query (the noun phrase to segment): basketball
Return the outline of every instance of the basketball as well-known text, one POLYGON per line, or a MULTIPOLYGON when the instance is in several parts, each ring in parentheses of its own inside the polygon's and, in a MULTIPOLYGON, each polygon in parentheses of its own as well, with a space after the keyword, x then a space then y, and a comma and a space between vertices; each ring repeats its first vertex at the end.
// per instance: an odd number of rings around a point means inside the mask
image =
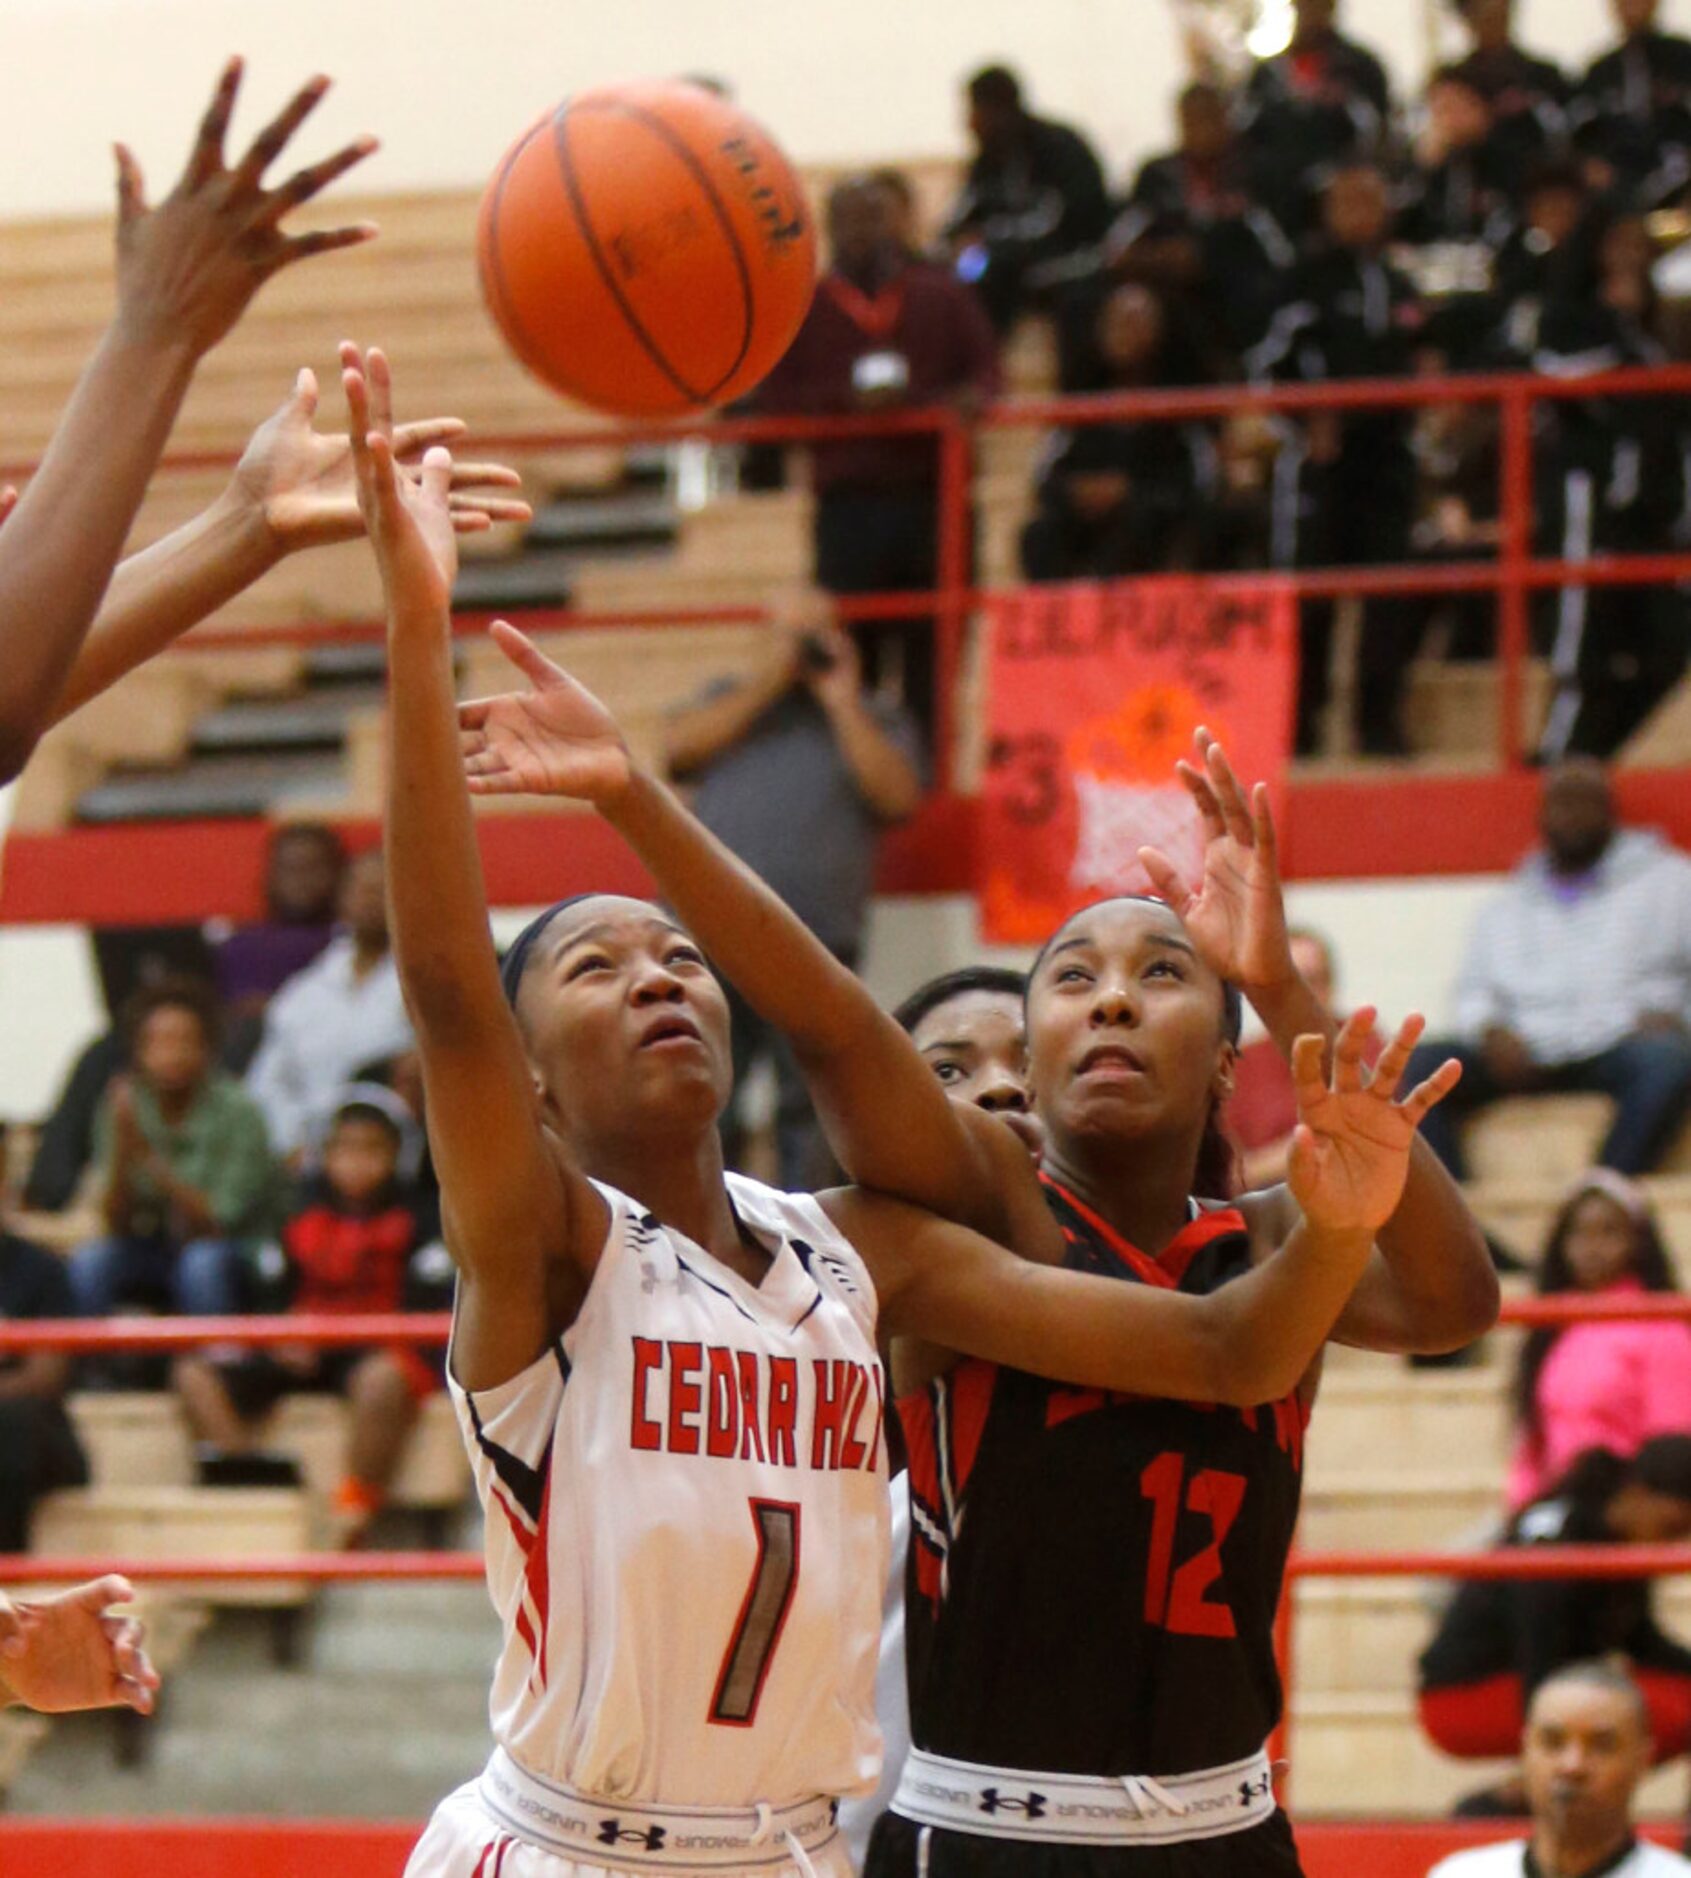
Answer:
POLYGON ((487 303, 513 353, 545 383, 606 413, 636 417, 681 415, 730 401, 754 387, 787 350, 811 301, 816 270, 814 221, 793 167, 761 126, 699 85, 654 82, 601 87, 573 97, 531 126, 505 154, 484 194, 479 215, 478 262, 487 303))

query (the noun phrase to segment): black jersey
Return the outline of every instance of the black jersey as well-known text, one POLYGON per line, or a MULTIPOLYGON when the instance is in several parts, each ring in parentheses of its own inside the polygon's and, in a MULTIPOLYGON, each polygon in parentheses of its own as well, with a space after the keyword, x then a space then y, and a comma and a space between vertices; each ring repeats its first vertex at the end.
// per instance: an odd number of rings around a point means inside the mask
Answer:
MULTIPOLYGON (((909 1449, 912 1532, 906 1596, 912 1742, 931 1752, 979 1764, 1100 1776, 1182 1774, 1239 1760, 1260 1750, 1281 1714, 1272 1629, 1299 1502, 1305 1409, 1296 1395, 1257 1409, 1182 1403, 1071 1387, 972 1359, 898 1404, 909 1449)), ((1126 1281, 1204 1294, 1245 1273, 1250 1262, 1247 1229, 1237 1210, 1202 1210, 1156 1259, 1131 1246, 1073 1196, 1047 1179, 1047 1196, 1068 1244, 1067 1265, 1126 1281)))

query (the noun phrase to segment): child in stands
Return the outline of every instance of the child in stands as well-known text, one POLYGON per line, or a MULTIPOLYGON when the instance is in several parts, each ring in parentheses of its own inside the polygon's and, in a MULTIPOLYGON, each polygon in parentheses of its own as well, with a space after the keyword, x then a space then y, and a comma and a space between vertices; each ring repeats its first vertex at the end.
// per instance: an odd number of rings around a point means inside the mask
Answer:
MULTIPOLYGON (((417 1150, 415 1129, 398 1098, 377 1085, 349 1085, 332 1116, 316 1169, 304 1181, 281 1233, 291 1293, 289 1309, 303 1315, 389 1313, 411 1303, 410 1266, 425 1236, 411 1177, 417 1150)), ((250 1457, 260 1445, 263 1419, 283 1396, 302 1391, 341 1393, 352 1407, 347 1464, 333 1507, 337 1530, 350 1543, 380 1508, 422 1400, 440 1385, 439 1363, 408 1347, 325 1347, 301 1342, 221 1360, 199 1351, 177 1364, 176 1384, 199 1439, 226 1455, 250 1457)))

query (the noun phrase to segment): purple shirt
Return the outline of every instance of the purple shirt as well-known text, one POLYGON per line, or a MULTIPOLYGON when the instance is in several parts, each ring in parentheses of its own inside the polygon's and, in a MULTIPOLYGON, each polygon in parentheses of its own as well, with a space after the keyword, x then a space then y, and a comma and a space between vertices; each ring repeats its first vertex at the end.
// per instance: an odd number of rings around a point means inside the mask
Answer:
POLYGON ((318 959, 334 934, 333 924, 298 924, 275 922, 258 922, 239 928, 215 948, 215 962, 218 991, 232 1005, 255 998, 268 999, 285 981, 318 959))

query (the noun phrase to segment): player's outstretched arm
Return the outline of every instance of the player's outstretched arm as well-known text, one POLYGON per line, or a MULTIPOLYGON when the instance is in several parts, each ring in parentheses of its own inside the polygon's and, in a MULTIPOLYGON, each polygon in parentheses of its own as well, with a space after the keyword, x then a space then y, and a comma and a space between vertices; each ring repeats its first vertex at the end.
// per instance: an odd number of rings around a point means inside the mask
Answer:
MULTIPOLYGON (((363 533, 348 436, 321 432, 313 425, 319 397, 315 374, 302 367, 287 400, 254 432, 227 488, 207 510, 153 545, 121 562, 52 716, 56 723, 221 607, 289 554, 355 539, 363 533)), ((529 519, 517 471, 501 463, 453 462, 450 509, 459 534, 483 531, 497 522, 529 519)), ((393 425, 390 381, 385 370, 370 383, 373 419, 392 434, 395 456, 405 475, 418 481, 423 453, 434 444, 453 444, 467 429, 460 419, 443 417, 393 425)))
POLYGON ((367 223, 289 237, 279 227, 284 216, 369 154, 375 141, 363 138, 268 190, 262 178, 329 87, 322 77, 302 89, 233 167, 225 162, 224 141, 243 71, 238 59, 226 67, 198 132, 186 169, 168 198, 149 207, 136 157, 118 145, 117 313, 77 386, 44 458, 0 541, 0 782, 20 772, 60 696, 199 360, 229 331, 263 281, 299 259, 366 240, 376 232, 367 223))
POLYGON ((794 1047, 834 1152, 853 1180, 989 1231, 1007 1233, 1006 1214, 1035 1180, 1025 1148, 994 1117, 951 1103, 909 1040, 858 979, 815 938, 767 885, 708 832, 667 787, 630 757, 615 719, 598 700, 509 624, 494 625, 495 643, 531 682, 532 690, 468 703, 459 710, 465 771, 475 794, 551 794, 589 801, 628 841, 713 962, 764 1019, 786 1034, 794 1047))
POLYGON ((566 1325, 555 1320, 558 1275, 575 1273, 566 1312, 579 1303, 608 1226, 608 1210, 594 1188, 549 1145, 517 1024, 499 982, 469 798, 460 769, 449 608, 457 551, 449 503, 451 464, 443 447, 428 452, 417 485, 399 474, 390 437, 372 423, 368 376, 384 369, 374 354, 367 368, 354 352, 345 370, 359 501, 381 573, 388 611, 389 729, 386 854, 395 956, 424 1074, 430 1141, 441 1183, 447 1242, 463 1276, 452 1355, 457 1380, 472 1390, 496 1387, 525 1369, 566 1325))
MULTIPOLYGON (((1265 786, 1259 783, 1248 800, 1220 745, 1200 729, 1193 762, 1181 762, 1178 769, 1204 820, 1206 839, 1204 879, 1194 891, 1156 850, 1142 849, 1139 858, 1211 967, 1243 992, 1288 1060, 1297 1036, 1314 1033, 1332 1044, 1339 1027, 1295 970, 1290 957, 1273 822, 1265 786)), ((1388 1351, 1433 1353, 1461 1347, 1493 1327, 1501 1296, 1484 1237, 1459 1188, 1424 1142, 1415 1141, 1400 1202, 1380 1229, 1377 1250, 1333 1334, 1339 1342, 1388 1351)), ((1276 1244, 1296 1221, 1295 1196, 1282 1186, 1242 1202, 1256 1229, 1276 1244)))
POLYGON ((1372 1082, 1363 1080, 1362 1055, 1374 1014, 1364 1010, 1347 1023, 1334 1048, 1331 1083, 1322 1076, 1323 1038, 1300 1037, 1293 1057, 1300 1118, 1293 1144, 1290 1179, 1303 1211, 1286 1247, 1239 1281, 1199 1297, 1023 1261, 980 1235, 912 1208, 854 1191, 827 1195, 823 1204, 862 1253, 875 1280, 883 1328, 1063 1381, 1179 1399, 1252 1405, 1289 1395, 1313 1363, 1367 1263, 1376 1229, 1398 1203, 1419 1118, 1455 1084, 1459 1067, 1452 1061, 1399 1102, 1395 1091, 1421 1026, 1411 1018, 1384 1053, 1372 1082))
POLYGON ((47 1714, 125 1705, 143 1714, 151 1713, 160 1679, 145 1655, 142 1625, 137 1620, 109 1615, 112 1606, 133 1601, 133 1587, 121 1576, 111 1575, 60 1593, 16 1602, 0 1593, 0 1703, 14 1702, 47 1714))

